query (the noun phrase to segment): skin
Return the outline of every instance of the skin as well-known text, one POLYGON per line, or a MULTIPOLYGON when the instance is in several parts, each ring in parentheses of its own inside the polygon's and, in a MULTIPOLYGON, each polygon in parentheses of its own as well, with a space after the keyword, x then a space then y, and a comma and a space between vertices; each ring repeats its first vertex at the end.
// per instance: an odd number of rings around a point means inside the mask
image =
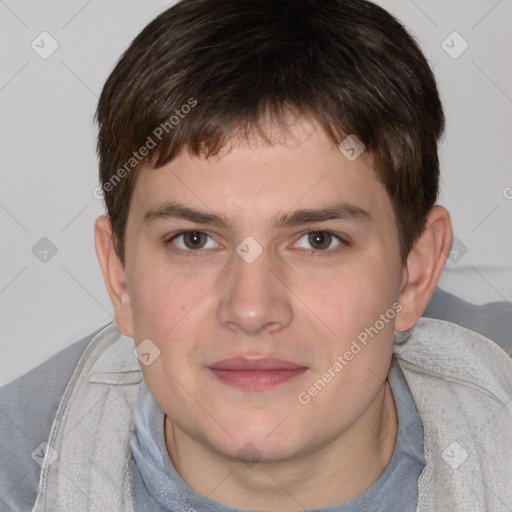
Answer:
POLYGON ((438 205, 430 211, 424 232, 403 264, 399 252, 398 234, 390 200, 372 167, 371 156, 365 152, 352 163, 336 148, 313 121, 297 120, 289 132, 277 130, 271 146, 254 135, 247 140, 232 139, 219 155, 207 159, 189 155, 186 150, 162 169, 141 169, 130 206, 126 236, 126 261, 123 267, 114 249, 108 217, 100 216, 95 225, 96 247, 119 329, 138 344, 149 338, 161 352, 149 366, 140 365, 148 388, 165 414, 166 449, 177 471, 192 489, 212 500, 232 507, 259 510, 291 511, 328 506, 352 498, 371 486, 384 471, 393 453, 398 427, 395 403, 386 381, 393 350, 393 331, 409 330, 424 311, 446 260, 452 237, 449 213, 438 205), (218 360, 238 355, 278 357, 307 367, 306 372, 272 389, 244 390, 223 384, 207 367, 218 360), (349 349, 353 340, 398 302, 402 309, 308 404, 299 403, 298 394, 307 390, 349 349), (366 211, 369 218, 342 218, 274 227, 272 220, 300 209, 319 209, 335 203, 345 203, 366 211), (169 201, 225 218, 231 224, 223 226, 171 217, 142 221, 147 212, 169 201), (250 235, 264 252, 249 264, 235 250, 250 235), (174 237, 181 230, 198 230, 210 236, 197 239, 174 237), (310 239, 308 231, 323 231, 323 237, 310 239), (247 463, 247 451, 258 461, 247 463), (195 239, 202 248, 190 249, 195 239), (344 242, 327 233, 337 234, 344 242))

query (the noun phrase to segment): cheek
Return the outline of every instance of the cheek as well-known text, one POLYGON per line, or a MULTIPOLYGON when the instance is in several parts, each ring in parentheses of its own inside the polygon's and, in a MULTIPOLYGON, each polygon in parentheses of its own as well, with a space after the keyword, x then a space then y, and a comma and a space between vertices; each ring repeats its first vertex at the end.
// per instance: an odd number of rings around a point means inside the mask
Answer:
POLYGON ((132 306, 135 338, 138 343, 146 339, 151 340, 159 350, 159 355, 151 365, 141 367, 146 381, 161 403, 175 404, 178 396, 183 399, 179 392, 179 384, 171 377, 180 375, 180 382, 189 382, 191 369, 190 364, 192 355, 197 348, 198 340, 198 326, 202 325, 198 317, 204 313, 204 305, 200 298, 206 294, 202 287, 207 285, 191 278, 178 275, 169 268, 163 268, 156 265, 149 265, 137 273, 138 285, 132 297, 132 306))
POLYGON ((366 263, 362 257, 357 264, 342 266, 328 276, 324 276, 320 279, 311 279, 297 284, 298 295, 304 303, 330 331, 335 333, 337 339, 347 340, 373 324, 391 307, 398 297, 398 272, 385 267, 381 258, 368 258, 366 263))
MULTIPOLYGON (((350 268, 340 270, 335 279, 326 280, 309 288, 308 299, 312 305, 311 310, 320 312, 321 322, 330 329, 323 338, 324 354, 320 363, 315 366, 314 373, 302 389, 301 400, 309 400, 312 408, 325 422, 317 428, 340 428, 336 421, 358 417, 371 401, 386 378, 393 347, 393 331, 396 308, 392 308, 396 300, 396 275, 375 259, 371 265, 361 265, 360 269, 350 268)), ((302 292, 307 293, 306 286, 302 292)))
POLYGON ((177 273, 169 266, 153 261, 143 262, 141 258, 134 270, 132 278, 136 285, 132 287, 131 300, 135 331, 142 337, 149 337, 149 333, 157 339, 161 339, 192 311, 201 296, 201 291, 206 283, 200 283, 191 276, 184 276, 177 273))

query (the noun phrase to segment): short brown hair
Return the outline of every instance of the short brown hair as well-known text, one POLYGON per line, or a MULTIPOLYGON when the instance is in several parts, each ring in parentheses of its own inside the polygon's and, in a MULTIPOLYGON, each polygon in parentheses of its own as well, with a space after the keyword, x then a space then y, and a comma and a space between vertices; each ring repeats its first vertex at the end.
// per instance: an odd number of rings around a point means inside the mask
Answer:
POLYGON ((387 12, 373 3, 362 0, 182 0, 158 16, 144 28, 121 57, 103 88, 95 116, 99 126, 97 146, 100 176, 108 216, 111 221, 116 251, 124 265, 124 242, 127 217, 137 173, 129 172, 145 165, 159 167, 169 162, 185 147, 194 155, 208 156, 217 153, 234 134, 247 136, 252 129, 264 132, 264 121, 270 117, 277 120, 290 111, 317 121, 336 146, 349 134, 354 134, 363 142, 373 159, 376 172, 388 192, 395 214, 401 254, 404 259, 423 230, 427 213, 435 205, 439 184, 439 167, 437 143, 444 129, 444 116, 434 76, 418 45, 401 24, 387 12))

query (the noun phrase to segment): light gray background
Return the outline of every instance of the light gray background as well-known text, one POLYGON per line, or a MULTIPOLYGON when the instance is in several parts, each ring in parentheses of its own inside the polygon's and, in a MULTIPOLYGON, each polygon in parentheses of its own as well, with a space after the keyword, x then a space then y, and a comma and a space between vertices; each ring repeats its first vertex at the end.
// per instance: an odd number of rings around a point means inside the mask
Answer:
MULTIPOLYGON (((0 332, 0 387, 82 337, 112 320, 112 310, 94 250, 93 222, 103 211, 103 204, 92 195, 98 184, 95 145, 96 130, 92 120, 100 90, 118 58, 137 33, 170 3, 157 0, 134 1, 108 0, 59 0, 40 2, 25 0, 0 0, 0 125, 1 129, 0 204, 0 332), (57 247, 57 253, 43 262, 31 249, 45 236, 57 247), (57 51, 44 60, 31 46, 34 40, 42 52, 51 43, 40 34, 47 31, 58 43, 57 51)), ((439 286, 475 304, 512 299, 512 107, 512 0, 448 0, 392 0, 377 2, 397 16, 414 33, 436 72, 447 116, 447 132, 441 150, 443 180, 440 202, 450 209, 457 242, 439 286), (454 55, 464 47, 458 35, 447 37, 456 30, 470 47, 456 59, 446 53, 441 44, 454 55)))

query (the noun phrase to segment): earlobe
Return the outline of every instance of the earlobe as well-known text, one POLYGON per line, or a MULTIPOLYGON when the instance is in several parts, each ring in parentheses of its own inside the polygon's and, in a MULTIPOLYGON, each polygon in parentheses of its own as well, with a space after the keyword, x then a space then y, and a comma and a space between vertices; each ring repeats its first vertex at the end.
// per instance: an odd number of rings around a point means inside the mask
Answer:
POLYGON ((416 241, 407 258, 403 271, 403 279, 399 299, 402 309, 396 317, 395 330, 400 331, 405 331, 411 328, 422 315, 435 289, 447 259, 453 239, 452 227, 448 211, 443 206, 435 206, 428 214, 424 231, 416 241))
POLYGON ((119 330, 129 337, 133 337, 133 332, 131 304, 129 291, 127 285, 124 267, 115 250, 113 242, 110 218, 106 215, 102 215, 95 221, 95 244, 97 256, 101 267, 106 287, 114 308, 115 320, 119 330))

